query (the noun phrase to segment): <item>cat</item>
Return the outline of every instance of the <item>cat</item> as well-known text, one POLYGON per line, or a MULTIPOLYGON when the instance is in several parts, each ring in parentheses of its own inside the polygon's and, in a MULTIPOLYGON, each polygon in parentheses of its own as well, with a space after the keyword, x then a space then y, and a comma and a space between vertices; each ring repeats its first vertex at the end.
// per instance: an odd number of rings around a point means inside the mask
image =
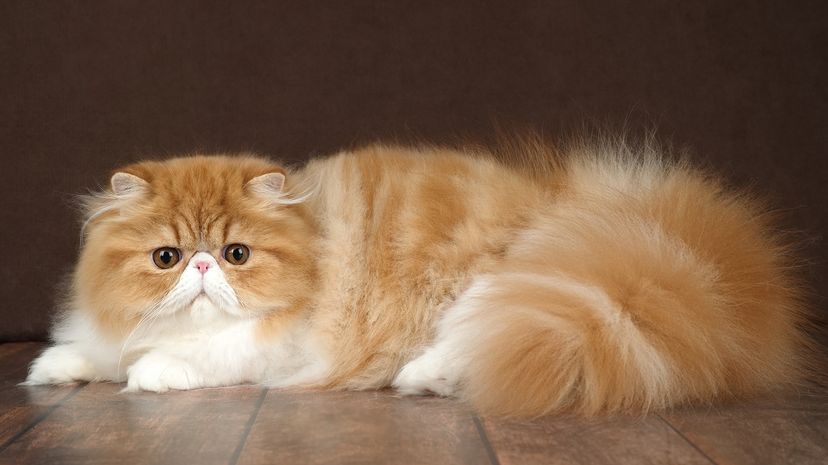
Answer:
POLYGON ((267 386, 365 390, 391 387, 406 395, 435 394, 463 399, 485 414, 527 418, 568 411, 583 415, 644 411, 761 393, 796 380, 802 371, 806 313, 786 242, 774 229, 766 209, 747 195, 726 189, 718 179, 648 143, 637 148, 622 142, 579 143, 560 149, 535 142, 514 145, 505 158, 479 149, 375 145, 318 158, 295 170, 256 156, 199 155, 137 163, 115 171, 109 188, 84 198, 83 243, 66 307, 53 326, 53 344, 31 364, 27 385, 96 381, 126 382, 125 391, 170 391, 253 383, 267 386))

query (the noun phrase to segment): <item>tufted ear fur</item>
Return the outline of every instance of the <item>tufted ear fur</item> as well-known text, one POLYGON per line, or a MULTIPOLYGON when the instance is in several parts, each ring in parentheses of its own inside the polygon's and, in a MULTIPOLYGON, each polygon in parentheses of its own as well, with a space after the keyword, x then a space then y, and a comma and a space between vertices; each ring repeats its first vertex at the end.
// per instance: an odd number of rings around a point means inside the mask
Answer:
POLYGON ((270 198, 281 198, 284 194, 285 176, 283 172, 271 172, 256 177, 247 182, 245 187, 251 191, 259 195, 270 198))
POLYGON ((129 197, 147 192, 149 189, 149 184, 144 179, 132 174, 124 172, 116 172, 111 178, 110 182, 111 188, 114 194, 119 197, 129 197))
POLYGON ((150 192, 150 184, 140 177, 129 173, 120 171, 113 174, 110 180, 110 189, 81 196, 79 200, 83 211, 83 220, 81 228, 81 245, 85 235, 86 229, 89 224, 108 212, 122 212, 135 198, 150 192))
MULTIPOLYGON (((245 189, 261 199, 272 204, 285 205, 291 205, 298 204, 304 201, 313 193, 312 189, 306 189, 302 192, 298 193, 289 191, 286 187, 286 178, 284 170, 278 169, 278 171, 274 171, 257 176, 246 183, 245 189)), ((296 189, 297 185, 292 187, 296 189)))

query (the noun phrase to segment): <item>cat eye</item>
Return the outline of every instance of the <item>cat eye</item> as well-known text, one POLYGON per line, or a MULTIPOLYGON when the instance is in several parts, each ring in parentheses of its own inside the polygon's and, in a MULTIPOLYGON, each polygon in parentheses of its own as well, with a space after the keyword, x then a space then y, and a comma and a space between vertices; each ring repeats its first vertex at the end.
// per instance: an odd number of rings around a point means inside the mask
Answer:
POLYGON ((180 251, 178 249, 170 247, 162 247, 152 252, 152 260, 157 267, 163 269, 168 269, 172 267, 180 261, 181 255, 180 251))
POLYGON ((230 263, 234 265, 241 265, 245 263, 248 259, 250 255, 250 251, 248 247, 242 244, 230 244, 225 248, 224 255, 225 260, 230 263))

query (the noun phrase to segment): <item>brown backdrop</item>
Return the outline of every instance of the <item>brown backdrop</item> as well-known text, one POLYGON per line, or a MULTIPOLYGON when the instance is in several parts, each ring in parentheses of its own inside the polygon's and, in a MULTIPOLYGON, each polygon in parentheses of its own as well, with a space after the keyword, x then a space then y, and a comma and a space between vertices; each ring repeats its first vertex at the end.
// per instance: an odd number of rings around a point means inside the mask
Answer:
POLYGON ((141 1, 87 3, 14 1, 0 4, 1 189, 0 340, 39 338, 45 335, 57 283, 77 254, 78 232, 69 196, 105 182, 108 170, 137 158, 197 151, 254 151, 296 161, 366 139, 419 136, 439 143, 460 136, 486 140, 494 122, 532 126, 552 136, 589 122, 634 128, 655 124, 661 137, 691 149, 738 185, 756 184, 788 212, 788 227, 810 232, 808 273, 816 290, 828 290, 825 274, 828 249, 820 237, 828 224, 826 141, 826 2, 594 0, 527 2, 345 1, 313 6, 266 1, 249 2, 141 1))

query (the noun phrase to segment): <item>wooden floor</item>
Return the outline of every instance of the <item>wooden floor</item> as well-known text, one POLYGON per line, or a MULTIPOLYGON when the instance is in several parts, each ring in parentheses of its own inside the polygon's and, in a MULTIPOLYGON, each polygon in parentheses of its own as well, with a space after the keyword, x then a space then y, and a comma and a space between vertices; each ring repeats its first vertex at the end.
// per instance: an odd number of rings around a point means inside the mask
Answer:
POLYGON ((364 464, 385 463, 408 464, 751 464, 774 463, 828 464, 828 388, 806 388, 796 395, 714 408, 688 409, 644 417, 614 417, 589 420, 555 417, 533 422, 510 422, 481 418, 457 401, 435 398, 400 398, 389 392, 338 393, 269 391, 255 387, 163 393, 119 394, 120 385, 99 384, 59 387, 19 387, 31 359, 43 348, 37 343, 0 344, 0 464, 238 464, 364 464))

